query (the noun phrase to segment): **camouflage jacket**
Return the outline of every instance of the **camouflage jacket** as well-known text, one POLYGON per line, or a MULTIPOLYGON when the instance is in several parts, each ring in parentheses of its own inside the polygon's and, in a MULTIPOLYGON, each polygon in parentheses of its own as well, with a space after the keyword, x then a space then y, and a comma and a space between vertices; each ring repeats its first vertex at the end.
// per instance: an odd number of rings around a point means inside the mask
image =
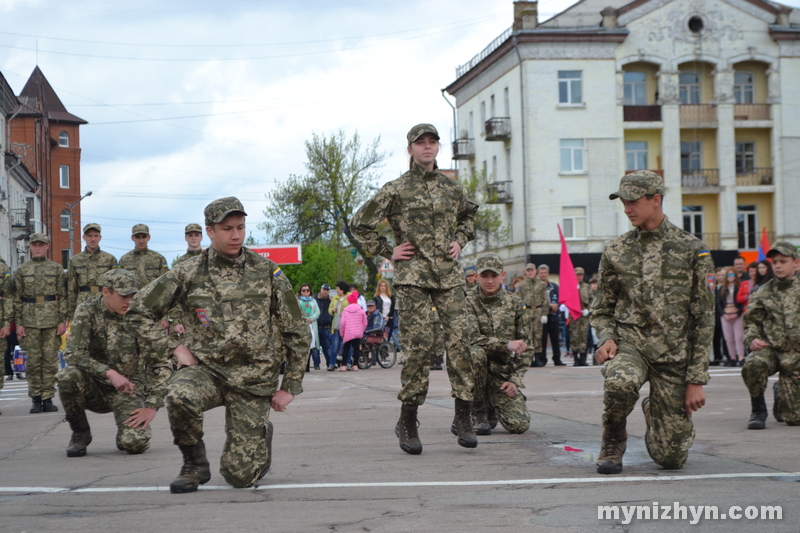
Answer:
POLYGON ((171 364, 165 354, 166 348, 163 336, 158 339, 159 345, 145 345, 147 338, 141 337, 124 324, 123 316, 109 311, 104 304, 102 295, 96 295, 78 306, 74 315, 69 339, 65 353, 65 359, 68 364, 84 371, 94 379, 107 387, 113 387, 105 374, 109 369, 113 369, 134 383, 135 393, 145 399, 146 407, 157 409, 163 406, 164 400, 172 370, 171 364))
POLYGON ((526 277, 519 285, 519 296, 526 305, 530 319, 533 325, 539 324, 542 314, 549 315, 549 301, 547 295, 547 288, 546 284, 537 278, 531 279, 526 277))
POLYGON ((656 359, 670 353, 665 362, 677 357, 673 362, 686 367, 686 383, 705 384, 708 380, 708 364, 714 329, 714 266, 706 245, 694 236, 672 224, 665 218, 664 222, 654 231, 641 231, 636 228, 611 241, 602 254, 599 270, 599 287, 591 309, 593 313, 591 323, 596 328, 599 346, 610 339, 620 343, 634 343, 642 348, 650 358, 656 359))
POLYGON ((136 275, 138 289, 142 289, 146 285, 168 271, 169 269, 166 259, 160 254, 149 249, 141 250, 133 250, 122 256, 119 262, 120 267, 132 272, 136 275))
POLYGON ((745 332, 744 337, 745 346, 749 346, 753 340, 758 339, 768 343, 770 347, 780 352, 800 353, 800 280, 793 276, 785 281, 774 277, 751 295, 744 319, 745 332))
POLYGON ((5 261, 0 258, 0 327, 10 327, 10 323, 13 318, 13 280, 10 269, 5 261))
POLYGON ((591 287, 588 283, 582 282, 578 286, 579 291, 579 295, 582 309, 588 309, 591 305, 593 297, 591 287))
POLYGON ((393 247, 376 229, 380 222, 387 218, 393 231, 396 245, 411 242, 417 250, 410 260, 395 261, 394 284, 434 289, 448 289, 464 284, 461 264, 449 255, 450 242, 457 241, 463 248, 473 237, 474 216, 479 206, 470 200, 462 186, 455 180, 446 177, 437 171, 427 172, 418 165, 397 179, 385 184, 354 216, 351 223, 352 233, 370 254, 391 259, 393 247))
POLYGON ((92 253, 86 249, 72 258, 69 262, 67 277, 68 307, 68 317, 71 319, 78 305, 100 292, 101 276, 108 271, 119 266, 114 256, 99 249, 92 253))
POLYGON ((310 332, 289 281, 275 263, 245 248, 240 256, 234 260, 223 257, 209 247, 195 260, 183 262, 141 291, 135 296, 125 317, 139 333, 154 340, 163 333, 157 323, 170 309, 179 306, 185 319, 186 335, 180 338, 173 334, 167 338, 169 355, 181 343, 214 375, 232 387, 259 396, 270 396, 277 390, 281 363, 286 362, 285 374, 280 388, 295 395, 300 394, 311 339, 310 332))
POLYGON ((54 328, 67 321, 67 299, 65 278, 62 266, 46 258, 34 258, 18 267, 14 277, 13 313, 17 326, 21 326, 40 329, 49 328, 54 328))
POLYGON ((187 250, 186 254, 183 255, 176 260, 173 266, 190 259, 198 256, 202 253, 202 250, 198 250, 194 251, 190 250, 187 250))
POLYGON ((534 355, 530 336, 531 326, 526 306, 523 301, 516 296, 501 289, 495 296, 484 296, 479 286, 467 291, 466 306, 471 318, 470 345, 482 347, 486 352, 489 375, 501 380, 513 382, 519 388, 524 388, 523 379, 534 355), (529 346, 528 350, 518 355, 507 350, 506 345, 513 340, 524 340, 529 346))

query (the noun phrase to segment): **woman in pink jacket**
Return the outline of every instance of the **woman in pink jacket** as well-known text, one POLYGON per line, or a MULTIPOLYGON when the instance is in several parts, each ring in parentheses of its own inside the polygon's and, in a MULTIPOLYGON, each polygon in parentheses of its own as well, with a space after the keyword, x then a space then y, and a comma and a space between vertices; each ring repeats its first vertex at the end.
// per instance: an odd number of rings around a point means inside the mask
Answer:
POLYGON ((358 303, 358 299, 359 295, 357 291, 353 291, 346 297, 349 304, 343 310, 340 323, 340 332, 344 342, 342 358, 344 362, 344 366, 340 367, 338 371, 357 371, 358 367, 353 368, 352 361, 357 357, 360 347, 360 343, 367 325, 367 318, 365 313, 358 303))

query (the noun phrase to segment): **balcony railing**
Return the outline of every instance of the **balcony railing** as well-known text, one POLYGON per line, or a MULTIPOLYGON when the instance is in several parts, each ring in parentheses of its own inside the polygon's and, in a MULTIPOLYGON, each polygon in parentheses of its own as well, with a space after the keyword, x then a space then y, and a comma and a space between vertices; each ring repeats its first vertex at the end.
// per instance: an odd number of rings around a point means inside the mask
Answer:
POLYGON ((651 121, 661 121, 661 105, 624 105, 623 108, 624 121, 628 122, 651 121))
MULTIPOLYGON (((738 250, 757 250, 759 246, 762 235, 762 231, 753 231, 749 232, 738 232, 738 250)), ((775 231, 767 231, 767 238, 770 243, 775 243, 775 231)))
POLYGON ((721 233, 705 232, 694 232, 693 235, 702 240, 706 245, 710 249, 720 249, 720 241, 721 233))
POLYGON ((501 141, 509 139, 511 134, 510 119, 509 117, 493 117, 485 122, 485 128, 486 140, 489 141, 501 140, 501 141))
POLYGON ((511 181, 501 181, 488 184, 486 188, 486 202, 490 204, 511 203, 513 199, 511 191, 511 181))
POLYGON ((734 120, 740 121, 749 120, 770 120, 770 104, 735 104, 734 109, 734 120))
POLYGON ((713 104, 684 104, 680 106, 680 124, 687 124, 710 123, 715 123, 717 120, 716 106, 713 104))
POLYGON ((453 159, 458 160, 471 159, 475 157, 474 139, 458 139, 452 143, 453 159))
POLYGON ((719 186, 719 173, 718 169, 682 169, 682 187, 689 188, 694 188, 714 186, 719 186))
POLYGON ((737 170, 736 181, 736 186, 750 186, 773 185, 773 167, 763 167, 744 170, 737 170))

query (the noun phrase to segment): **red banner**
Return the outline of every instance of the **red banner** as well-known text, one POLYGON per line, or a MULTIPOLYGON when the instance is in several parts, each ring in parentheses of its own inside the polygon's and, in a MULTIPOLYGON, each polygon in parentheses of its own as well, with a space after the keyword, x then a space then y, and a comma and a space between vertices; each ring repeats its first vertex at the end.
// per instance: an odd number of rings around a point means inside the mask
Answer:
POLYGON ((560 269, 559 276, 560 285, 559 292, 559 303, 563 303, 568 309, 572 318, 577 321, 582 315, 581 302, 579 292, 577 279, 572 262, 567 249, 567 245, 559 224, 558 229, 561 242, 560 269))
POLYGON ((300 244, 288 244, 286 245, 272 245, 260 246, 256 248, 251 248, 251 250, 266 258, 271 260, 276 263, 283 265, 302 264, 302 249, 300 244))

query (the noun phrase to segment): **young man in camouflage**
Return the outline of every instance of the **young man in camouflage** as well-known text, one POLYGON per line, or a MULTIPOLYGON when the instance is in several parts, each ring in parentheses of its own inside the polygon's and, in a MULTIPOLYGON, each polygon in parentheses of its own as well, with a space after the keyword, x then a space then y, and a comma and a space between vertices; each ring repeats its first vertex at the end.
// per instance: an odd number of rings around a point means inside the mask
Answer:
POLYGON ((525 278, 519 285, 519 296, 526 305, 527 310, 531 327, 531 332, 529 336, 532 350, 536 354, 542 351, 542 341, 543 325, 547 323, 549 308, 549 301, 547 295, 547 285, 539 279, 537 275, 537 268, 535 264, 530 263, 526 265, 525 278))
POLYGON ((590 285, 584 282, 585 274, 585 270, 581 267, 576 267, 575 272, 578 282, 578 288, 582 312, 582 316, 576 320, 572 318, 569 326, 571 339, 570 346, 574 355, 574 359, 573 366, 587 366, 587 348, 589 331, 590 327, 589 310, 592 300, 592 293, 590 285))
POLYGON ((465 279, 464 283, 464 287, 465 291, 469 290, 477 285, 477 277, 476 270, 474 266, 468 266, 464 268, 464 277, 465 279))
POLYGON ((58 370, 58 352, 61 336, 66 332, 67 312, 66 284, 62 266, 52 261, 46 257, 49 246, 49 236, 39 233, 33 233, 30 237, 31 260, 21 265, 14 274, 14 284, 13 313, 16 324, 16 332, 22 349, 27 352, 27 367, 28 393, 32 400, 31 413, 54 412, 59 410, 51 401, 56 392, 55 377, 58 370))
POLYGON ((745 328, 744 343, 751 350, 742 369, 742 377, 751 396, 752 408, 748 429, 764 429, 767 416, 767 408, 764 396, 769 376, 779 373, 778 381, 773 386, 774 395, 773 414, 776 420, 792 426, 800 425, 800 281, 797 277, 797 247, 789 242, 776 242, 766 255, 772 262, 775 276, 751 296, 744 319, 745 328))
POLYGON ((302 381, 310 347, 310 332, 290 283, 277 265, 242 246, 246 233, 244 208, 237 198, 230 197, 214 201, 204 209, 206 232, 212 244, 195 260, 183 262, 140 292, 134 299, 126 317, 141 335, 157 338, 163 334, 158 323, 170 309, 179 305, 186 320, 184 337, 167 336, 168 352, 174 356, 178 369, 172 376, 166 398, 169 420, 175 443, 183 454, 183 466, 178 477, 169 485, 172 493, 194 492, 211 477, 203 439, 203 412, 221 406, 226 408, 226 438, 219 471, 228 483, 238 488, 251 486, 266 474, 271 464, 272 423, 268 422, 270 407, 280 413, 302 390, 302 381), (280 390, 277 385, 282 362, 287 364, 280 390))
POLYGON ((191 223, 185 227, 185 237, 188 247, 186 254, 180 257, 175 261, 175 265, 192 258, 200 255, 202 251, 202 228, 199 224, 191 223))
POLYGON ((530 315, 524 302, 516 296, 502 289, 502 281, 505 276, 502 260, 495 254, 488 254, 478 258, 476 265, 479 286, 467 292, 467 308, 470 321, 474 326, 470 336, 475 380, 475 395, 473 414, 476 435, 490 435, 494 416, 509 433, 522 433, 528 430, 530 423, 530 415, 527 409, 525 396, 519 390, 524 387, 523 379, 534 353, 530 339, 531 332, 530 315), (487 405, 493 415, 487 417, 487 405))
POLYGON ((149 283, 168 271, 169 269, 166 259, 160 254, 148 248, 148 243, 150 239, 149 228, 146 224, 137 224, 132 227, 132 234, 131 239, 135 245, 135 249, 122 256, 119 262, 120 267, 132 272, 136 275, 138 289, 141 289, 149 283))
POLYGON ((59 395, 67 420, 73 433, 66 451, 68 457, 84 457, 92 437, 85 410, 100 413, 113 412, 117 427, 116 448, 131 454, 140 454, 148 449, 151 436, 150 423, 163 403, 171 371, 171 365, 164 354, 166 349, 163 336, 157 339, 159 344, 155 346, 144 346, 145 337, 136 335, 123 322, 123 318, 137 290, 135 275, 125 269, 113 269, 103 274, 100 280, 101 292, 78 306, 73 318, 71 332, 64 357, 68 365, 57 374, 59 395))
POLYGON ((84 226, 83 231, 83 239, 86 244, 84 251, 71 258, 68 267, 67 282, 68 304, 68 319, 71 320, 78 305, 92 297, 98 295, 101 287, 100 278, 106 272, 119 266, 114 256, 100 249, 99 244, 102 238, 100 224, 91 223, 84 226))
POLYGON ((620 473, 627 439, 626 420, 639 397, 639 390, 646 381, 650 382, 650 396, 642 402, 647 428, 645 439, 648 452, 655 462, 666 469, 681 469, 696 435, 690 415, 705 404, 704 385, 709 379, 707 370, 714 325, 714 268, 708 249, 702 241, 669 222, 663 211, 664 188, 660 177, 651 171, 637 171, 623 177, 618 191, 608 197, 613 200, 619 197, 634 229, 611 241, 602 254, 599 271, 599 288, 592 307, 592 325, 596 328, 600 346, 594 356, 600 364, 608 361, 605 367, 603 434, 597 472, 603 474, 620 473))
MULTIPOLYGON (((12 295, 13 291, 12 277, 10 269, 4 260, 0 257, 0 339, 4 339, 10 335, 10 323, 12 319, 13 307, 12 295)), ((5 380, 0 377, 0 390, 2 390, 5 380)), ((13 371, 8 378, 7 379, 13 379, 13 371)), ((3 340, 2 344, 5 345, 6 341, 3 340)))

